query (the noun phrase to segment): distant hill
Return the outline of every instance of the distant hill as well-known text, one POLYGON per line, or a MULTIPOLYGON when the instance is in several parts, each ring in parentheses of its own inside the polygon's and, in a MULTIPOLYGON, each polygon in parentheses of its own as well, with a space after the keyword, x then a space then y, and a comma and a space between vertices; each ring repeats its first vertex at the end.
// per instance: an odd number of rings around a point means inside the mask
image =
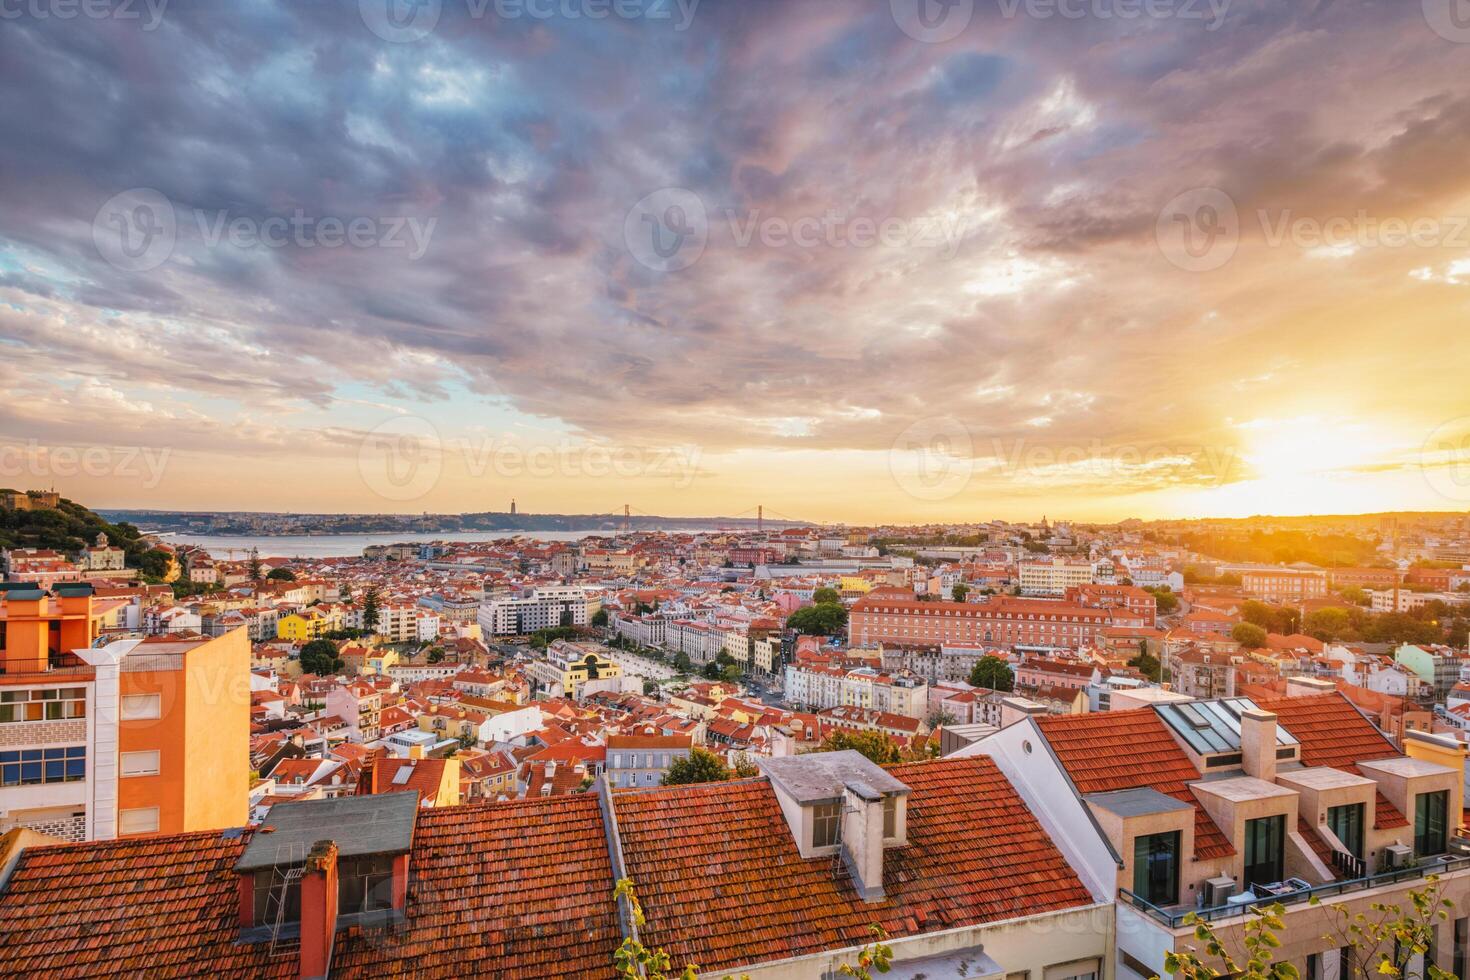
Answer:
POLYGON ((0 508, 0 547, 50 549, 73 555, 94 544, 99 533, 105 533, 110 543, 125 550, 129 567, 139 567, 142 563, 142 556, 151 549, 134 525, 126 522, 111 523, 93 511, 66 498, 62 498, 59 507, 27 510, 0 508))

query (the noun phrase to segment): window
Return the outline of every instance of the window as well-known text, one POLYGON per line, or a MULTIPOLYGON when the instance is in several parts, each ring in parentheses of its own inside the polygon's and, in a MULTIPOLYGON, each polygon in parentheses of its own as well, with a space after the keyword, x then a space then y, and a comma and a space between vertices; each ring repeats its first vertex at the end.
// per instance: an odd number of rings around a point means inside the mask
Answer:
POLYGON ((147 776, 160 774, 159 752, 155 749, 145 751, 123 752, 119 754, 119 777, 147 776))
POLYGON ((1359 803, 1332 807, 1327 810, 1328 828, 1348 850, 1355 857, 1361 859, 1363 855, 1363 838, 1364 804, 1359 803))
POLYGON ((823 847, 834 846, 840 842, 841 805, 836 803, 830 804, 818 804, 813 807, 813 847, 823 847))
POLYGON ((1180 848, 1181 834, 1177 831, 1137 837, 1134 844, 1133 893, 1155 906, 1173 905, 1178 903, 1178 857, 1180 848))
POLYGON ((1415 801, 1415 852, 1418 857, 1443 853, 1446 848, 1448 790, 1417 794, 1415 801))
POLYGON ((160 694, 145 694, 143 695, 126 695, 121 698, 120 709, 120 718, 125 721, 136 720, 157 719, 161 717, 160 694))
POLYGON ((0 691, 0 723, 13 722, 34 722, 85 718, 86 688, 59 688, 55 689, 0 691))
POLYGON ((1462 977, 1466 976, 1467 956, 1467 947, 1470 947, 1470 917, 1463 917, 1455 920, 1453 928, 1453 972, 1455 976, 1462 977))
POLYGON ((1268 884, 1280 882, 1284 876, 1283 867, 1284 856, 1283 843, 1285 832, 1285 815, 1278 815, 1247 821, 1245 825, 1245 885, 1268 884))
MULTIPOLYGON (((273 886, 279 889, 280 885, 272 869, 262 869, 253 873, 254 912, 253 921, 255 925, 274 925, 276 907, 270 900, 270 893, 273 886)), ((281 918, 283 922, 297 922, 300 917, 300 884, 299 879, 290 883, 285 892, 285 912, 281 918)), ((341 881, 339 877, 339 906, 340 904, 341 881)))
POLYGON ((392 908, 392 857, 387 855, 366 855, 341 859, 338 867, 339 881, 338 888, 339 910, 342 914, 348 914, 386 910, 392 908))
POLYGON ((119 834, 132 834, 157 832, 159 828, 159 807, 144 807, 142 808, 124 809, 119 812, 118 829, 119 834))
POLYGON ((884 828, 883 833, 885 839, 893 839, 897 837, 897 822, 898 800, 897 795, 890 795, 884 798, 883 807, 884 828))
POLYGON ((85 779, 85 746, 0 751, 0 786, 11 786, 80 781, 85 779))

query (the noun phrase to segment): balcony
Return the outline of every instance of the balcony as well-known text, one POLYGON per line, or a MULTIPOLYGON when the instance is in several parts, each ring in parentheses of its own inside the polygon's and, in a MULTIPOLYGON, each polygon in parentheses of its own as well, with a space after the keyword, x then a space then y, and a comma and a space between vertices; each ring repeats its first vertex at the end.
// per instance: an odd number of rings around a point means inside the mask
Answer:
POLYGON ((1452 852, 1422 859, 1414 866, 1347 880, 1306 887, 1260 898, 1256 901, 1228 903, 1207 908, 1193 908, 1177 905, 1158 907, 1125 889, 1119 889, 1120 900, 1173 930, 1187 928, 1185 920, 1191 914, 1204 921, 1215 921, 1244 915, 1257 907, 1278 903, 1288 907, 1316 900, 1322 902, 1372 889, 1420 880, 1429 876, 1470 869, 1470 855, 1464 853, 1470 846, 1470 841, 1457 838, 1452 844, 1452 852))

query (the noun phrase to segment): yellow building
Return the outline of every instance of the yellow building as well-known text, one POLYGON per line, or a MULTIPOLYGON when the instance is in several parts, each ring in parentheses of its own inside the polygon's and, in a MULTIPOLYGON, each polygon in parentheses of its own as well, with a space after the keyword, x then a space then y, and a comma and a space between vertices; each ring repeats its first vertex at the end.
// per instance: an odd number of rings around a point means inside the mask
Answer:
POLYGON ((841 576, 839 582, 839 591, 843 593, 851 593, 866 594, 874 588, 873 582, 865 577, 857 576, 841 576))
POLYGON ((293 613, 280 617, 277 622, 277 637, 297 643, 303 643, 321 636, 334 628, 331 619, 314 609, 309 608, 299 613, 293 613))
POLYGON ((585 683, 592 680, 617 678, 623 676, 621 667, 602 653, 606 648, 598 644, 573 642, 559 640, 552 643, 545 654, 545 659, 533 661, 528 665, 527 674, 544 689, 551 689, 559 684, 562 696, 578 698, 585 683))

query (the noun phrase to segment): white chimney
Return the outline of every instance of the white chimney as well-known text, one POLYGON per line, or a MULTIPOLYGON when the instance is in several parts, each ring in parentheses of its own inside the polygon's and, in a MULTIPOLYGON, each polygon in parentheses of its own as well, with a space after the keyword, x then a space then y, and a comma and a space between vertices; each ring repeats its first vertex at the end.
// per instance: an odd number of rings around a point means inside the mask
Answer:
POLYGON ((855 781, 844 784, 841 840, 843 860, 851 875, 856 889, 865 902, 874 902, 883 900, 884 820, 884 799, 882 794, 865 782, 855 781))
POLYGON ((1306 677, 1292 677, 1287 680, 1285 693, 1287 697, 1298 697, 1318 695, 1335 692, 1336 686, 1330 680, 1306 677))
POLYGON ((1270 782, 1275 782, 1277 762, 1277 715, 1252 706, 1241 711, 1240 722, 1242 762, 1245 774, 1270 782))

